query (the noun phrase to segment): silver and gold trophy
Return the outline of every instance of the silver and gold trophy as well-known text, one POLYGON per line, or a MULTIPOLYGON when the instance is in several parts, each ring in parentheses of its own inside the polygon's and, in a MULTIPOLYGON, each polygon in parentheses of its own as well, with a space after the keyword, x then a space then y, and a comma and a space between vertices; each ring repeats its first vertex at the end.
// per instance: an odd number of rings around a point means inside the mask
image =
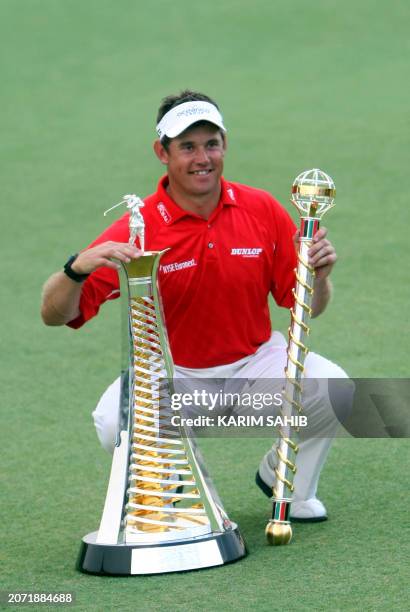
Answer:
POLYGON ((144 251, 144 221, 140 212, 143 202, 136 195, 128 195, 117 205, 125 203, 130 211, 129 224, 130 235, 129 243, 133 245, 138 236, 142 254, 139 258, 122 265, 120 278, 121 294, 124 316, 123 332, 124 338, 120 405, 118 429, 107 493, 99 530, 88 534, 83 538, 77 566, 80 571, 96 574, 117 575, 136 575, 183 571, 221 565, 241 558, 246 555, 245 544, 236 524, 230 521, 203 465, 201 455, 194 441, 182 427, 173 425, 171 403, 173 388, 173 364, 163 318, 157 276, 160 259, 164 251, 144 251))
MULTIPOLYGON (((306 338, 310 331, 309 323, 312 312, 311 305, 314 292, 314 283, 315 272, 308 262, 308 251, 312 244, 313 236, 319 228, 321 217, 334 206, 335 188, 333 180, 319 169, 312 169, 304 172, 297 176, 292 186, 291 201, 300 213, 300 235, 298 253, 298 263, 296 271, 296 285, 293 291, 295 303, 291 313, 291 320, 288 343, 285 387, 282 394, 283 400, 281 409, 284 423, 292 423, 291 417, 303 411, 303 387, 304 362, 307 353, 306 338)), ((273 489, 273 507, 272 518, 268 523, 265 530, 269 545, 280 545, 289 543, 292 536, 292 530, 290 522, 290 509, 294 488, 293 482, 296 471, 295 461, 298 450, 297 440, 299 430, 285 424, 280 430, 279 440, 276 448, 277 464, 275 471, 276 480, 273 489)))

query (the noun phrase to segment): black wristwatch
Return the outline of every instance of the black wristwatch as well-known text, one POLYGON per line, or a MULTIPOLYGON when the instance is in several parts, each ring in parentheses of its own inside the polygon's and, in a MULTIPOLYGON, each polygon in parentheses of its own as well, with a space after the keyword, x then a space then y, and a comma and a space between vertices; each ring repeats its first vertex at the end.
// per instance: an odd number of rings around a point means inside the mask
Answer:
POLYGON ((78 253, 76 254, 71 256, 65 264, 63 269, 65 274, 71 279, 76 282, 80 283, 87 279, 88 275, 90 274, 79 274, 74 271, 71 266, 77 258, 78 257, 78 253))

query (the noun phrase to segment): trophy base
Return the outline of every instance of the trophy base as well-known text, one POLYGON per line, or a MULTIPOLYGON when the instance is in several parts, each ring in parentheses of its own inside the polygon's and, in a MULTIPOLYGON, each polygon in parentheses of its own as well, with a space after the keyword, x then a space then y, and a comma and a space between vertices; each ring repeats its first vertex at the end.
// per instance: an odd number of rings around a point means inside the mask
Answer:
POLYGON ((100 575, 144 575, 186 571, 222 565, 236 561, 244 557, 247 553, 245 544, 237 525, 232 522, 232 530, 221 532, 214 532, 202 537, 153 545, 127 544, 108 545, 95 543, 98 532, 89 533, 83 538, 76 567, 81 572, 100 575))

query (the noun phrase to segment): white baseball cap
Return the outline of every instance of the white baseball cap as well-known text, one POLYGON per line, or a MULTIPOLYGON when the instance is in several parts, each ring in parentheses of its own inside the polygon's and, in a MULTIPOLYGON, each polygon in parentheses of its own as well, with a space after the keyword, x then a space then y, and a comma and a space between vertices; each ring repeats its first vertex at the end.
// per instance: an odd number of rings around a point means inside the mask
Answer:
POLYGON ((169 138, 174 138, 183 132, 194 123, 201 121, 206 121, 215 125, 224 132, 226 132, 222 116, 216 106, 211 103, 204 101, 189 101, 176 106, 166 113, 156 127, 157 134, 161 140, 165 135, 169 138))

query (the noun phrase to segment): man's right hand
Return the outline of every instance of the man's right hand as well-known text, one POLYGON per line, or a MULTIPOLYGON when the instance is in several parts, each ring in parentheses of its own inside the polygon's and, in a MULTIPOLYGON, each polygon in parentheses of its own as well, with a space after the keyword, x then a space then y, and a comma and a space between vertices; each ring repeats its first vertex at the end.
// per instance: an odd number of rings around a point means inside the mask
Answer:
MULTIPOLYGON (((42 319, 46 325, 62 325, 74 319, 80 314, 79 305, 83 283, 76 282, 68 277, 64 272, 60 271, 52 275, 44 285, 41 313, 42 319)), ((141 256, 142 252, 137 248, 126 243, 109 241, 85 250, 80 253, 71 266, 72 270, 78 274, 89 274, 101 267, 108 267, 115 270, 120 268, 118 261, 126 263, 141 256), (111 259, 118 259, 117 263, 111 259)))
POLYGON ((136 259, 142 255, 142 251, 136 247, 125 243, 108 241, 93 247, 85 250, 81 252, 71 266, 72 270, 78 274, 89 274, 101 267, 108 267, 115 270, 119 269, 121 265, 111 259, 116 259, 125 263, 129 263, 131 259, 136 259))

